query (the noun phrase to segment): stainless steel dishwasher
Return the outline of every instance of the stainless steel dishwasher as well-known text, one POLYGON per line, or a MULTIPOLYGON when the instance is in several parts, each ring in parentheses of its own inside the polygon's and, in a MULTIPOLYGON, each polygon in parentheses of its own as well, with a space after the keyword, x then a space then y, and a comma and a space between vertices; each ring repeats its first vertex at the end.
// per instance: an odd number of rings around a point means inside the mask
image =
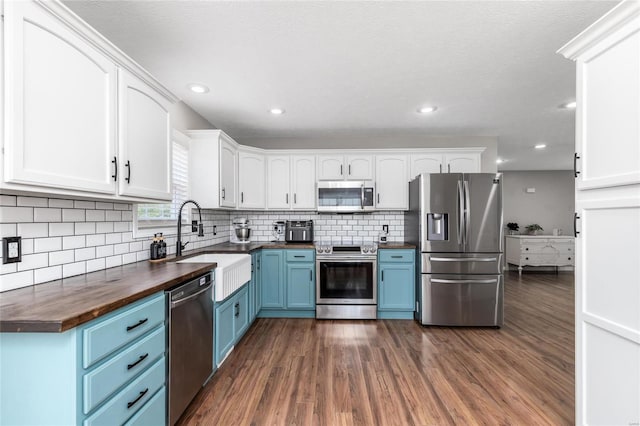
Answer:
POLYGON ((174 425, 213 371, 213 306, 211 273, 204 275, 181 285, 167 292, 169 326, 168 341, 169 352, 168 357, 168 413, 169 425, 174 425))

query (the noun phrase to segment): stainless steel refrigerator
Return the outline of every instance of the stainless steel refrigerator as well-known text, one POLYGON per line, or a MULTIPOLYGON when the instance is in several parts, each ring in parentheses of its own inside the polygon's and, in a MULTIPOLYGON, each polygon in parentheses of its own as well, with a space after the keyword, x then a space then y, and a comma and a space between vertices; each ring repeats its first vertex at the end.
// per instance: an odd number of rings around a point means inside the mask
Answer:
POLYGON ((498 173, 443 173, 439 174, 421 174, 409 183, 409 210, 405 214, 405 240, 416 245, 416 287, 417 302, 415 318, 424 325, 461 326, 503 326, 503 300, 504 284, 502 270, 503 241, 502 196, 502 175, 498 173))

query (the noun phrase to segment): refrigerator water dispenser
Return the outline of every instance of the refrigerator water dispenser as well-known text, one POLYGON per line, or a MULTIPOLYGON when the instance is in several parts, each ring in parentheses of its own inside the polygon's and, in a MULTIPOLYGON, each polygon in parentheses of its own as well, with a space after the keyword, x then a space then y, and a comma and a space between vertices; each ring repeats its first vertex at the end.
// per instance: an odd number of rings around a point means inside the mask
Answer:
POLYGON ((448 240, 448 213, 427 213, 427 240, 434 241, 441 241, 448 240))

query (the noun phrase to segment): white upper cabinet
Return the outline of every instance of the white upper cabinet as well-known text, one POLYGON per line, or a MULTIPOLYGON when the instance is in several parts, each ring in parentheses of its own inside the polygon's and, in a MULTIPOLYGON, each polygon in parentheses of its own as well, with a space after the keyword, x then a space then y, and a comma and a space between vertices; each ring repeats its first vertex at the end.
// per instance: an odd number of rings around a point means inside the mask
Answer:
POLYGON ((404 210, 408 209, 408 178, 407 155, 376 155, 376 208, 379 210, 404 210))
POLYGON ((290 209, 292 198, 290 195, 290 155, 267 155, 267 208, 272 209, 290 209))
POLYGON ((8 182, 95 192, 115 195, 116 187, 114 180, 116 148, 116 65, 61 22, 32 2, 4 2, 6 40, 5 47, 6 99, 7 103, 4 178, 8 182))
POLYGON ((353 154, 349 155, 317 155, 317 166, 318 180, 372 180, 374 175, 373 162, 373 156, 368 154, 353 154))
POLYGON ((121 69, 119 75, 119 164, 119 193, 124 195, 170 201, 172 197, 171 178, 171 151, 169 103, 149 86, 127 71, 121 69))
POLYGON ((238 178, 237 169, 237 146, 225 135, 221 133, 220 146, 220 162, 219 166, 220 176, 220 207, 237 207, 236 195, 237 183, 238 178))
POLYGON ((238 173, 239 193, 238 208, 252 208, 261 209, 265 208, 265 158, 263 154, 255 152, 247 152, 241 150, 238 155, 238 173))
POLYGON ((424 173, 442 173, 443 154, 412 154, 410 157, 410 180, 414 179, 418 175, 424 173))
POLYGON ((0 188, 30 192, 133 201, 165 201, 171 199, 169 104, 177 99, 159 84, 145 71, 59 2, 4 1, 4 26, 5 122, 4 158, 0 179, 0 188))
POLYGON ((473 173, 480 172, 480 154, 466 153, 456 153, 454 154, 445 154, 444 159, 443 172, 452 173, 473 173))
POLYGON ((316 209, 316 167, 315 156, 311 155, 291 155, 291 191, 293 195, 292 209, 316 209))

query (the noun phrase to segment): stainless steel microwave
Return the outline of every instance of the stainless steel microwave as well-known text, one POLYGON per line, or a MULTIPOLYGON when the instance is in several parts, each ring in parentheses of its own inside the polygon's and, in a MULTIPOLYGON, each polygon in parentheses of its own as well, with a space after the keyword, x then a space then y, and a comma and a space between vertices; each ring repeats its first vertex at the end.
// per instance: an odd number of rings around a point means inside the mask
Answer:
POLYGON ((375 211, 375 185, 373 181, 319 181, 317 188, 317 212, 324 212, 351 213, 375 211))

